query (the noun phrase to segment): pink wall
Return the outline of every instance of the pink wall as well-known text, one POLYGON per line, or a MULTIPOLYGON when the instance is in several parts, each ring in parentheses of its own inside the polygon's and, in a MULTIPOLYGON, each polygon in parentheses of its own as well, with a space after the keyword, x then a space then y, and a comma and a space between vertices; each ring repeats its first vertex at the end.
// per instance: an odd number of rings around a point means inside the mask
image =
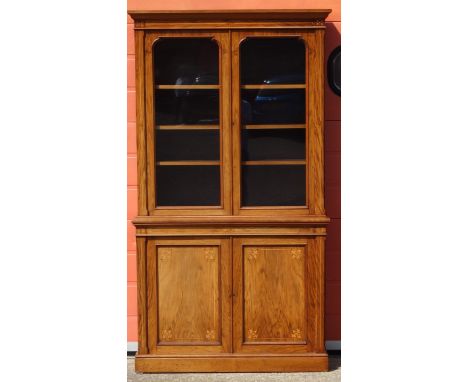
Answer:
MULTIPOLYGON (((326 278, 326 340, 340 340, 341 336, 340 323, 340 286, 341 282, 340 261, 340 250, 341 246, 340 233, 341 210, 340 199, 340 188, 341 184, 340 175, 340 127, 341 123, 340 98, 333 94, 326 84, 325 97, 325 191, 327 214, 332 220, 329 226, 326 250, 327 271, 326 278)), ((128 293, 127 318, 127 341, 137 341, 137 305, 136 282, 136 252, 135 231, 131 221, 137 214, 136 151, 135 61, 133 23, 130 17, 127 17, 127 62, 128 68, 127 85, 128 89, 127 120, 128 125, 127 158, 128 165, 127 188, 127 232, 128 251, 127 264, 127 289, 128 293)), ((327 20, 326 47, 325 53, 327 58, 331 51, 340 44, 341 28, 341 17, 340 0, 217 0, 128 0, 128 9, 154 10, 229 9, 315 9, 320 8, 333 9, 327 20)))

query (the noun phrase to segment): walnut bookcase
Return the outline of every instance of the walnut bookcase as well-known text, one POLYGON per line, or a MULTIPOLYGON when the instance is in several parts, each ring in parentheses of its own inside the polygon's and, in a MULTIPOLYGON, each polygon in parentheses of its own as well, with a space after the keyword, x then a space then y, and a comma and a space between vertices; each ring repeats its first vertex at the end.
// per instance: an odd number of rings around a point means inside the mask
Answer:
POLYGON ((286 10, 238 11, 129 11, 135 26, 137 111, 138 215, 133 222, 136 227, 138 274, 138 349, 135 366, 139 372, 320 371, 329 368, 324 343, 324 247, 328 220, 324 207, 323 155, 324 21, 330 10, 286 10))

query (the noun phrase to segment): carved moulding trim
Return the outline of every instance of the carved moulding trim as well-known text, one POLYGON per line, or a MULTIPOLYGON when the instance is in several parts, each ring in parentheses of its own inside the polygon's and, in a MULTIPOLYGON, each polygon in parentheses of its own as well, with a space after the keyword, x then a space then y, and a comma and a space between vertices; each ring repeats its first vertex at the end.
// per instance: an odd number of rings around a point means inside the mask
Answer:
MULTIPOLYGON (((331 341, 326 341, 326 350, 341 350, 341 341, 339 340, 329 340, 331 341)), ((138 352, 138 342, 136 341, 128 341, 127 344, 127 352, 138 352)))
POLYGON ((318 228, 326 226, 331 221, 327 216, 317 215, 309 216, 305 215, 299 216, 263 216, 254 218, 250 216, 214 216, 206 217, 202 216, 198 217, 186 216, 181 217, 173 216, 137 216, 131 222, 138 227, 159 227, 163 226, 168 227, 186 227, 195 224, 199 226, 205 226, 214 227, 219 226, 230 227, 235 226, 254 227, 272 227, 276 226, 283 227, 314 227, 318 228))

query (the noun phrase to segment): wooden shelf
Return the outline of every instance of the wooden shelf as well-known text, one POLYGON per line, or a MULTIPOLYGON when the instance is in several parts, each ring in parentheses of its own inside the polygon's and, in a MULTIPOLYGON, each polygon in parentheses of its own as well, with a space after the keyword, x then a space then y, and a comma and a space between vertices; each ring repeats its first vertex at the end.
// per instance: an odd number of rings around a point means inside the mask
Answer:
POLYGON ((219 89, 221 85, 155 85, 156 90, 157 89, 191 89, 195 90, 206 89, 219 89))
POLYGON ((306 164, 306 160, 258 160, 256 161, 242 161, 241 164, 244 165, 304 165, 306 164))
POLYGON ((219 130, 220 127, 217 125, 157 125, 155 128, 158 130, 219 130))
POLYGON ((304 89, 306 88, 306 84, 248 84, 244 85, 241 85, 241 89, 304 89))
POLYGON ((156 162, 156 165, 161 166, 194 166, 207 165, 205 166, 219 165, 221 161, 203 160, 192 160, 190 161, 162 161, 156 162))
POLYGON ((244 129, 302 129, 306 128, 306 124, 264 124, 254 125, 248 124, 246 125, 242 125, 243 130, 244 129))

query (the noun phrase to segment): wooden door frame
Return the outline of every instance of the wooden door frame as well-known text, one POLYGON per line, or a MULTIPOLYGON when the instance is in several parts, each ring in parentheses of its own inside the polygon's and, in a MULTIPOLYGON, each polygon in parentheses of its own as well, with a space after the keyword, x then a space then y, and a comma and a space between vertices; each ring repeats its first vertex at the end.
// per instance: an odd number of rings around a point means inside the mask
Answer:
POLYGON ((238 215, 253 215, 258 216, 273 215, 325 215, 324 205, 323 156, 324 158, 323 133, 324 118, 323 113, 324 81, 323 45, 324 32, 320 29, 303 30, 290 28, 279 30, 236 30, 231 33, 232 83, 231 105, 233 157, 232 161, 233 171, 233 214, 238 215), (285 206, 259 207, 241 207, 241 125, 240 88, 240 44, 248 37, 297 37, 303 41, 306 49, 306 127, 306 203, 305 207, 285 206))
POLYGON ((324 265, 324 236, 306 237, 258 237, 234 237, 232 245, 233 275, 233 350, 237 353, 303 353, 307 352, 320 353, 324 352, 324 277, 325 272, 324 265), (256 344, 244 342, 244 290, 243 247, 249 245, 272 246, 286 246, 291 245, 304 246, 306 250, 305 267, 305 326, 307 331, 305 343, 295 344, 291 342, 279 344, 256 344))
POLYGON ((231 62, 230 33, 226 31, 150 31, 144 32, 143 47, 143 52, 140 52, 138 61, 144 61, 143 70, 145 82, 137 84, 137 93, 141 93, 139 98, 144 97, 144 121, 140 119, 137 125, 139 141, 138 150, 143 149, 145 155, 138 155, 139 171, 139 189, 144 191, 139 193, 141 209, 151 215, 157 216, 166 215, 228 215, 232 213, 232 199, 231 130, 230 115, 231 75, 230 70, 231 62), (159 38, 177 38, 179 37, 194 38, 201 37, 210 38, 219 45, 219 77, 220 139, 220 206, 180 207, 156 206, 155 169, 155 143, 153 60, 153 45, 159 38), (144 90, 139 89, 142 85, 144 90))
POLYGON ((232 329, 231 325, 232 315, 231 301, 232 287, 232 272, 231 267, 232 263, 231 246, 230 239, 226 238, 202 238, 192 237, 188 238, 170 237, 156 238, 152 237, 147 240, 146 249, 146 304, 147 354, 159 355, 182 354, 205 354, 228 353, 232 352, 232 329), (188 343, 169 345, 170 344, 160 344, 158 337, 159 326, 158 311, 158 283, 157 246, 170 246, 174 247, 181 246, 219 246, 219 278, 218 282, 219 290, 219 321, 218 325, 220 332, 220 343, 216 344, 197 344, 191 345, 188 343))

